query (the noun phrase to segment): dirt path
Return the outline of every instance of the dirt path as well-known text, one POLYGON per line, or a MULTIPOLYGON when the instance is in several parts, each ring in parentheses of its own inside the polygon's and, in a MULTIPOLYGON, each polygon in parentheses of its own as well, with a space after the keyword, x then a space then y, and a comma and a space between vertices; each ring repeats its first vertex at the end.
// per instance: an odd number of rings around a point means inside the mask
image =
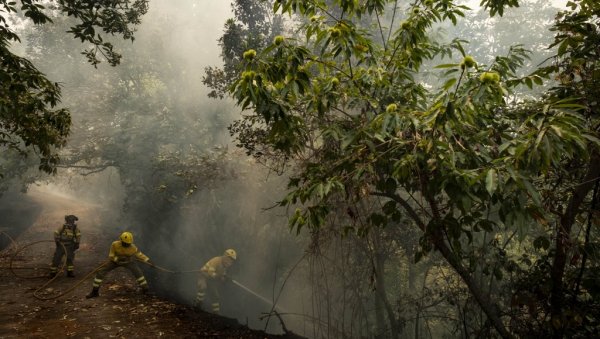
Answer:
MULTIPOLYGON (((44 277, 29 279, 17 277, 7 269, 11 255, 8 249, 0 253, 0 338, 154 338, 158 337, 173 338, 292 338, 293 336, 283 336, 271 335, 239 325, 237 321, 202 312, 196 312, 187 306, 179 305, 154 296, 146 296, 139 294, 134 278, 125 270, 120 269, 113 271, 107 276, 101 289, 99 298, 89 299, 84 298, 91 288, 92 279, 88 278, 67 295, 52 300, 38 300, 33 293, 49 279, 44 277)), ((30 226, 15 239, 20 246, 43 240, 52 240, 52 233, 63 222, 65 213, 79 216, 79 225, 82 232, 82 244, 76 255, 75 269, 76 278, 69 278, 63 273, 48 286, 37 294, 51 297, 57 295, 74 285, 106 259, 109 244, 113 240, 107 237, 113 234, 102 230, 102 225, 110 224, 111 220, 102 220, 102 207, 62 196, 50 196, 43 192, 33 192, 29 194, 33 207, 37 204, 38 208, 30 226)), ((42 242, 26 248, 17 255, 13 262, 13 267, 37 267, 37 270, 17 268, 14 272, 27 277, 46 275, 55 245, 50 242, 42 242)))

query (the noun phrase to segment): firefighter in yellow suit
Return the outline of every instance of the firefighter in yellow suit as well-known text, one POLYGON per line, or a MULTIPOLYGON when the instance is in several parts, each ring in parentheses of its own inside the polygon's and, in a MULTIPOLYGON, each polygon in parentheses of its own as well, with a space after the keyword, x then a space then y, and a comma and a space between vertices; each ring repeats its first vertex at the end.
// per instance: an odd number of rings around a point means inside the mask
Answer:
POLYGON ((202 309, 206 294, 208 293, 208 296, 212 303, 212 312, 217 314, 220 313, 219 293, 219 289, 222 283, 228 279, 227 270, 233 264, 237 258, 236 250, 231 249, 227 249, 222 256, 218 256, 211 259, 201 268, 198 281, 198 289, 195 304, 196 309, 202 309))
POLYGON ((52 278, 56 275, 63 256, 66 256, 67 272, 67 277, 74 277, 74 266, 75 252, 79 247, 81 235, 76 223, 79 219, 74 215, 66 215, 64 224, 54 232, 54 239, 56 246, 50 271, 50 277, 52 278))
POLYGON ((133 243, 133 235, 129 232, 124 232, 120 235, 120 239, 112 243, 109 253, 109 262, 104 265, 97 273, 93 282, 93 289, 85 298, 93 298, 99 296, 99 289, 105 275, 109 272, 119 267, 124 267, 133 273, 144 295, 148 292, 148 284, 143 274, 136 261, 137 260, 149 263, 150 262, 149 258, 140 251, 133 243))

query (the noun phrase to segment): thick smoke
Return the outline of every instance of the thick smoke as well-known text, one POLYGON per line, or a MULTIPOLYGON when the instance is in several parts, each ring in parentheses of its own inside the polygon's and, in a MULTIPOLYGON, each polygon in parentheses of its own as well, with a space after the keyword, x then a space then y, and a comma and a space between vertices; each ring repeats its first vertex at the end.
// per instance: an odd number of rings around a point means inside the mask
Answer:
MULTIPOLYGON (((59 192, 98 204, 98 220, 111 242, 124 230, 132 231, 139 247, 159 266, 175 271, 194 271, 229 247, 237 250, 239 259, 230 272, 233 278, 267 299, 275 299, 283 287, 279 309, 308 316, 284 317, 287 327, 296 333, 317 337, 338 337, 339 333, 320 333, 313 324, 340 321, 339 328, 359 328, 358 336, 371 334, 372 323, 350 325, 353 309, 337 309, 361 303, 363 308, 372 312, 373 286, 366 286, 372 273, 353 271, 369 265, 368 248, 362 254, 350 249, 352 238, 345 243, 338 239, 324 246, 321 261, 302 260, 308 241, 302 236, 298 237, 288 232, 286 210, 271 205, 285 194, 286 180, 270 173, 235 148, 226 128, 240 113, 232 102, 207 99, 208 89, 201 83, 205 67, 220 64, 218 40, 222 33, 224 21, 231 16, 229 1, 181 1, 153 0, 133 43, 125 40, 117 44, 123 56, 122 64, 114 68, 103 64, 94 70, 78 52, 83 46, 64 33, 70 22, 57 18, 55 26, 38 30, 30 28, 31 37, 27 52, 50 78, 64 85, 63 103, 71 109, 73 117, 73 132, 69 146, 62 155, 66 163, 48 187, 53 192, 59 192), (189 173, 177 170, 184 160, 199 163, 190 169, 194 187, 186 182, 189 173), (352 288, 365 292, 357 296, 343 294, 352 288), (330 305, 322 296, 338 298, 330 305), (333 270, 338 276, 328 280, 326 275, 333 270), (360 281, 361 289, 348 285, 360 281)), ((223 294, 223 313, 255 328, 264 328, 267 322, 258 318, 272 306, 234 285, 227 285, 223 294)), ((197 273, 168 273, 145 268, 152 286, 161 295, 191 306, 196 292, 197 273)), ((412 256, 401 252, 388 266, 399 261, 407 266, 412 256)), ((270 319, 268 331, 279 332, 278 320, 270 319)), ((411 268, 385 267, 398 276, 411 268)), ((390 291, 390 295, 415 294, 412 289, 407 292, 390 291)))
MULTIPOLYGON (((234 147, 226 127, 239 115, 239 109, 230 102, 209 99, 202 78, 206 66, 220 64, 218 41, 226 18, 230 16, 230 4, 224 1, 202 2, 152 1, 150 9, 135 35, 135 41, 115 41, 124 58, 115 69, 102 63, 96 70, 77 52, 83 47, 63 34, 70 22, 57 17, 53 28, 30 29, 28 52, 49 77, 63 84, 63 104, 72 110, 73 131, 70 143, 62 155, 64 163, 48 188, 54 193, 61 192, 98 204, 98 222, 108 237, 106 243, 96 245, 107 247, 123 230, 133 231, 136 245, 156 264, 172 271, 193 271, 228 248, 235 248, 239 257, 230 274, 233 278, 269 300, 276 297, 290 268, 302 255, 302 240, 289 234, 285 210, 270 207, 284 194, 285 180, 271 174, 234 147), (189 167, 191 178, 181 173, 181 165, 186 161, 197 164, 189 167)), ((222 291, 222 314, 263 330, 267 321, 258 319, 262 313, 270 311, 270 304, 231 284, 222 291)), ((191 305, 195 297, 197 273, 168 273, 145 267, 151 286, 161 295, 191 305)), ((277 321, 270 320, 268 331, 281 332, 277 321)), ((285 310, 293 310, 293 299, 288 298, 285 310)))

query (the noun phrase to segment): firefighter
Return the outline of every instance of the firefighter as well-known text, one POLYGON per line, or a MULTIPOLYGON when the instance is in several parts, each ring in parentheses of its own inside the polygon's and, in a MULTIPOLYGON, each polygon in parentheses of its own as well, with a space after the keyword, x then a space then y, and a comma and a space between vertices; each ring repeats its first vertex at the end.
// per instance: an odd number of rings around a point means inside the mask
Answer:
POLYGON ((54 240, 56 244, 56 247, 53 258, 49 276, 51 278, 55 277, 58 272, 58 268, 63 257, 66 256, 67 272, 67 277, 74 277, 74 264, 75 252, 79 247, 81 235, 76 223, 79 219, 74 215, 66 215, 64 224, 54 232, 54 240))
POLYGON ((109 252, 109 260, 97 273, 93 282, 93 289, 85 298, 93 298, 99 296, 99 288, 106 274, 116 268, 123 267, 132 272, 136 279, 144 295, 148 293, 148 284, 143 274, 136 261, 137 260, 151 264, 149 258, 140 251, 133 243, 133 237, 132 233, 126 231, 121 234, 119 240, 113 242, 109 252))
POLYGON ((236 261, 237 257, 236 251, 232 249, 227 249, 222 256, 218 256, 211 259, 201 268, 198 281, 198 290, 195 302, 195 306, 198 310, 202 309, 206 294, 208 293, 208 296, 212 303, 212 311, 217 314, 220 313, 219 293, 219 289, 224 282, 231 279, 227 275, 227 269, 236 261))

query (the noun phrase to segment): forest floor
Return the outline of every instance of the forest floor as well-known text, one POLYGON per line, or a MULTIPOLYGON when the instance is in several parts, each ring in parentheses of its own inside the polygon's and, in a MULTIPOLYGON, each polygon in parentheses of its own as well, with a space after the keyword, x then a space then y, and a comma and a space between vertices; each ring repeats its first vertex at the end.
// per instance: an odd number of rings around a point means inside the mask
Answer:
POLYGON ((0 338, 242 338, 300 338, 293 335, 274 335, 242 326, 236 320, 194 310, 188 306, 174 303, 156 296, 143 295, 138 292, 135 280, 127 270, 119 269, 112 271, 105 279, 98 298, 86 299, 85 295, 91 290, 93 274, 87 275, 106 259, 108 249, 95 245, 107 242, 112 233, 102 231, 100 225, 108 221, 102 219, 102 207, 59 195, 49 196, 43 192, 33 192, 27 195, 29 202, 14 204, 3 202, 0 206, 0 236, 5 245, 8 232, 21 250, 14 255, 14 246, 7 247, 0 254, 0 338), (82 229, 82 244, 76 254, 75 268, 76 278, 67 278, 64 272, 46 286, 49 265, 55 246, 51 240, 54 230, 62 224, 65 214, 76 214, 82 229), (72 288, 73 290, 60 297, 54 298, 72 288), (8 269, 12 261, 13 270, 8 269))

